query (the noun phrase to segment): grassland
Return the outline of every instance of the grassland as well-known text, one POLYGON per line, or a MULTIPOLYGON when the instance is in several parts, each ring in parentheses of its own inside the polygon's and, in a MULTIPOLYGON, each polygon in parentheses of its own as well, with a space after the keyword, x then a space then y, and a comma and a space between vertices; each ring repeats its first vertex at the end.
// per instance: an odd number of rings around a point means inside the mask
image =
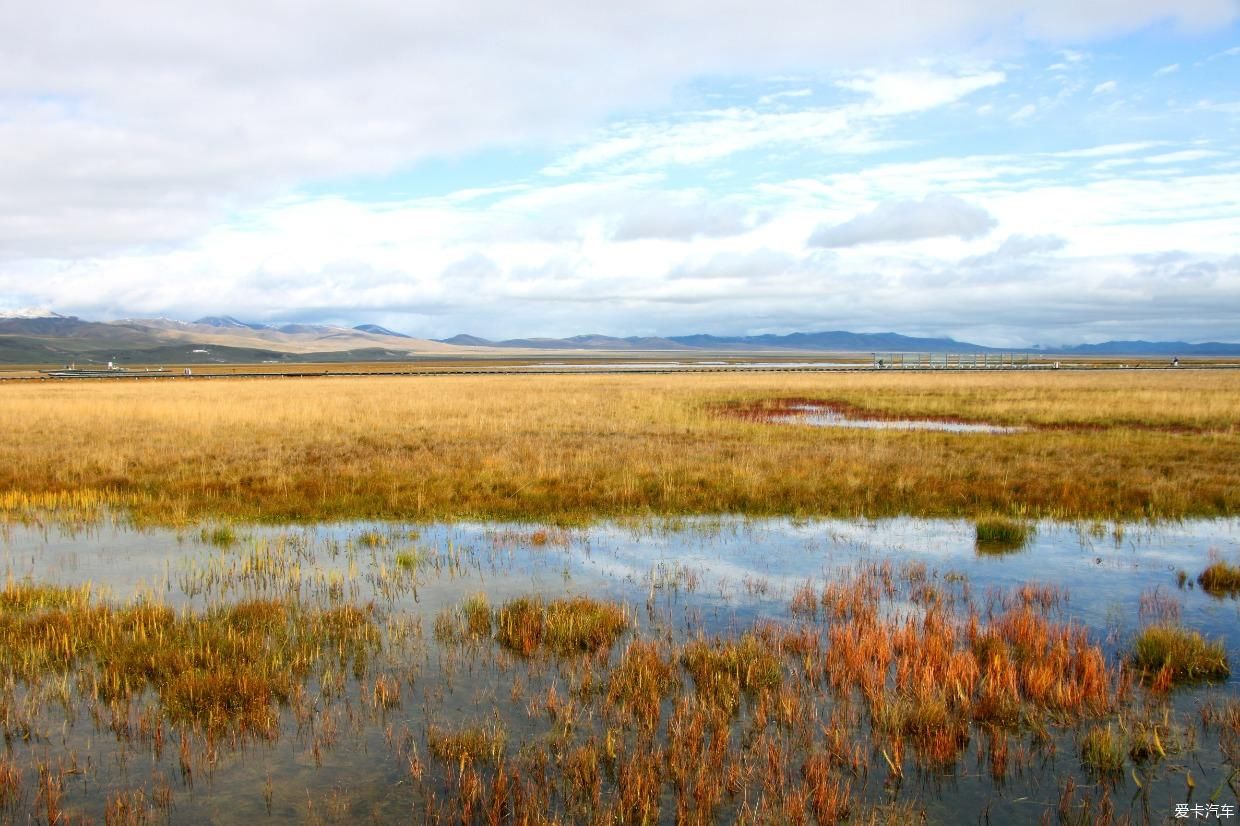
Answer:
POLYGON ((600 376, 450 376, 411 378, 258 379, 204 382, 43 383, 0 385, 0 518, 89 518, 110 507, 145 523, 383 518, 488 518, 584 521, 600 517, 721 513, 870 516, 895 514, 1129 519, 1236 514, 1240 504, 1240 372, 1054 372, 1037 373, 600 376), (822 399, 883 416, 956 419, 1026 427, 1024 432, 1003 435, 851 430, 770 424, 727 414, 729 408, 788 398, 822 399))

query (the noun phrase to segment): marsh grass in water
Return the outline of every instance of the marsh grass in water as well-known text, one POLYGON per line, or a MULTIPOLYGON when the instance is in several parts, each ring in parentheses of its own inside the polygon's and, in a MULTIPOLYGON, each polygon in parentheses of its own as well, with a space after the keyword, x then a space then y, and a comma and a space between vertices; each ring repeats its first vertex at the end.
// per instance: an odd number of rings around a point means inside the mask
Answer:
POLYGON ((1240 593, 1240 566, 1233 565, 1222 559, 1215 559, 1198 577, 1198 582, 1204 590, 1211 594, 1218 595, 1234 595, 1240 593))
MULTIPOLYGON (((829 527, 788 526, 799 544, 773 545, 770 527, 739 526, 686 537, 582 531, 565 548, 481 526, 424 527, 418 576, 392 574, 393 547, 360 542, 357 527, 326 527, 318 540, 256 536, 237 550, 183 546, 229 569, 176 580, 193 596, 166 606, 150 595, 116 602, 107 590, 11 579, 0 591, 0 730, 8 745, 0 757, 0 822, 244 821, 263 816, 286 822, 759 823, 1023 822, 1036 810, 1075 823, 1140 814, 1137 789, 1158 812, 1183 797, 1186 768, 1207 793, 1223 785, 1240 758, 1240 708, 1229 685, 1184 689, 1140 679, 1124 634, 1141 622, 1200 622, 1221 607, 1204 594, 1166 589, 1166 549, 1179 548, 1178 565, 1204 550, 1173 533, 1151 551, 1158 564, 1137 574, 1143 546, 1098 552, 1122 561, 1103 592, 1129 617, 1121 632, 1091 624, 1095 593, 1086 589, 1083 611, 1077 577, 1099 578, 1092 553, 1083 561, 1076 529, 1043 522, 1045 551, 1060 581, 1013 585, 1013 574, 1043 571, 1043 560, 977 558, 968 527, 952 521, 902 560, 871 533, 828 541, 829 527), (682 549, 702 579, 693 587, 652 587, 672 549, 682 549), (379 573, 422 590, 385 590, 379 573), (423 638, 421 625, 442 608, 434 633, 423 638), (952 544, 950 568, 940 568, 944 543, 952 544)), ((910 520, 892 529, 890 542, 908 548, 910 520)), ((401 532, 379 527, 393 543, 401 532)))
POLYGON ((288 704, 329 650, 342 662, 363 662, 380 637, 369 613, 349 605, 309 612, 290 600, 251 600, 199 614, 177 613, 167 606, 143 601, 117 606, 91 599, 87 592, 10 581, 0 595, 0 669, 30 683, 49 675, 87 666, 89 695, 106 702, 140 697, 148 689, 154 692, 169 720, 213 733, 231 731, 273 737, 278 722, 276 706, 288 704))
POLYGON ((622 606, 585 597, 576 597, 546 601, 538 597, 522 597, 505 603, 496 612, 495 621, 497 637, 503 646, 523 656, 531 656, 544 649, 560 656, 595 652, 612 647, 621 634, 631 627, 632 621, 622 606))
POLYGON ((1225 679, 1231 674, 1225 647, 1221 641, 1208 641, 1199 633, 1167 622, 1148 626, 1140 632, 1133 644, 1131 663, 1158 686, 1165 688, 1175 684, 1225 679))
POLYGON ((1004 517, 993 516, 978 519, 975 523, 975 540, 978 551, 984 553, 1005 553, 1023 549, 1031 539, 1035 531, 1034 526, 1025 521, 1004 517))
POLYGON ((1125 763, 1125 752, 1122 738, 1112 725, 1100 726, 1091 726, 1082 737, 1080 749, 1082 764, 1089 770, 1103 774, 1116 774, 1123 771, 1125 763))

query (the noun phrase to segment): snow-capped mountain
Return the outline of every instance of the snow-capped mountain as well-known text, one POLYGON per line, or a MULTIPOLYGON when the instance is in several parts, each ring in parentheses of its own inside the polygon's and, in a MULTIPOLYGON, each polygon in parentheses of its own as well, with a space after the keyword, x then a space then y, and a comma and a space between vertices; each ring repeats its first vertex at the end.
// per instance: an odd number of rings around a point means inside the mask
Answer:
POLYGON ((72 316, 68 316, 58 313, 46 308, 27 307, 8 311, 0 311, 0 319, 62 319, 73 318, 72 316))

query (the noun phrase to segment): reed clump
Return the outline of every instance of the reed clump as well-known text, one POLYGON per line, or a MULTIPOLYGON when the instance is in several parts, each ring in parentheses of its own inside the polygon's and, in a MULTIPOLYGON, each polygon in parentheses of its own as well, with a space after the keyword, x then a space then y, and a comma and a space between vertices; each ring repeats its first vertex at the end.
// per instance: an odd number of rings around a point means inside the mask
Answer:
POLYGON ((610 675, 607 691, 607 701, 610 706, 638 721, 647 729, 653 729, 659 720, 662 701, 679 683, 674 663, 662 654, 656 644, 650 641, 634 640, 627 647, 618 664, 610 675))
POLYGON ((1198 582, 1204 590, 1215 595, 1234 595, 1240 592, 1240 567, 1229 563, 1221 559, 1217 559, 1204 570, 1198 577, 1198 582))
POLYGON ((1122 738, 1117 734, 1112 725, 1091 727, 1081 738, 1080 753, 1082 764, 1085 768, 1096 773, 1113 774, 1121 772, 1125 764, 1125 752, 1122 738))
POLYGON ((570 598, 546 601, 539 597, 524 597, 511 600, 500 607, 495 616, 496 637, 503 646, 528 658, 543 648, 559 656, 592 653, 611 648, 619 637, 632 626, 631 620, 622 605, 579 596, 570 598))
POLYGON ((1025 521, 999 516, 992 516, 978 519, 975 524, 975 538, 977 549, 985 553, 1002 553, 1024 548, 1032 537, 1034 532, 1034 527, 1025 521))
POLYGON ((1130 662, 1158 686, 1165 688, 1175 684, 1224 679, 1230 675, 1230 669, 1225 648, 1221 641, 1208 641, 1199 633, 1168 622, 1145 627, 1134 641, 1130 662))
POLYGON ((485 593, 479 592, 468 597, 463 603, 461 608, 465 623, 465 631, 476 640, 490 637, 492 629, 492 614, 489 602, 485 593))
POLYGON ((9 583, 0 602, 0 669, 27 683, 74 668, 84 668, 88 695, 104 701, 126 700, 152 689, 169 720, 209 732, 232 731, 273 737, 278 723, 276 706, 288 703, 319 662, 330 652, 338 661, 363 661, 379 642, 378 630, 368 612, 347 605, 321 611, 309 610, 290 600, 254 600, 218 607, 202 613, 177 613, 163 605, 141 601, 119 606, 92 600, 82 591, 69 591, 31 583, 9 583))
POLYGON ((502 759, 507 736, 505 729, 497 723, 449 728, 432 725, 427 733, 427 746, 432 755, 450 764, 461 766, 497 763, 502 759))
POLYGON ((737 640, 694 640, 685 646, 680 660, 693 679, 697 695, 735 713, 743 696, 752 696, 761 691, 777 688, 782 681, 783 673, 780 661, 758 635, 748 631, 737 640))
POLYGON ((0 757, 0 810, 1 812, 20 797, 22 786, 22 773, 16 762, 8 757, 0 757))

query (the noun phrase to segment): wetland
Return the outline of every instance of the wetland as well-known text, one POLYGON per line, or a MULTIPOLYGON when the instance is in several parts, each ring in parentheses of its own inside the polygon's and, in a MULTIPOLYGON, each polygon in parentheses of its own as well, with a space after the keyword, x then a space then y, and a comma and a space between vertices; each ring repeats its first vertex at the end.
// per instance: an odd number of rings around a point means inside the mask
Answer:
POLYGON ((536 822, 953 822, 962 810, 999 821, 1089 821, 1106 814, 1159 821, 1183 800, 1234 800, 1240 745, 1240 699, 1230 667, 1240 653, 1240 602, 1193 584, 1205 560, 1240 561, 1240 522, 1234 519, 1148 524, 1039 522, 1006 554, 987 553, 971 520, 805 520, 710 517, 562 527, 524 523, 369 523, 136 530, 124 524, 10 526, 0 548, 7 583, 0 593, 0 635, 3 639, 4 816, 16 822, 355 822, 369 820, 536 822), (1214 670, 1193 672, 1137 655, 1152 629, 1190 629, 1215 652, 1214 670))
POLYGON ((1162 822, 1181 804, 1234 806, 1240 780, 1239 603, 1240 381, 1231 372, 1149 374, 528 376, 257 380, 202 383, 4 386, 0 404, 0 670, 0 823, 170 822, 769 823, 1162 822), (873 423, 784 421, 787 414, 873 423))

